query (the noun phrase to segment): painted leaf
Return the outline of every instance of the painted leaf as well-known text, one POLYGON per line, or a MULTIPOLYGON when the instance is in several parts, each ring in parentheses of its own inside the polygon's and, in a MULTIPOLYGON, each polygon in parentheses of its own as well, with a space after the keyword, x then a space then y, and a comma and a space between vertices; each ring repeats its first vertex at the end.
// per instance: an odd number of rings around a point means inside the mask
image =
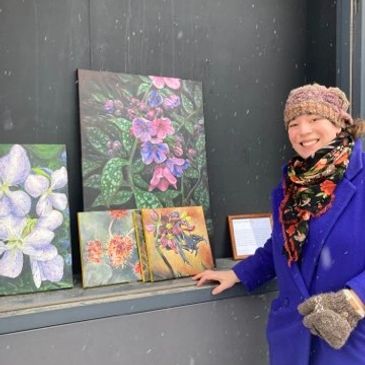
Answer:
POLYGON ((140 75, 139 74, 139 78, 145 83, 150 83, 152 82, 150 78, 146 76, 140 75))
POLYGON ((97 196, 93 202, 91 206, 94 207, 102 206, 106 205, 106 203, 104 198, 101 193, 100 195, 97 196))
POLYGON ((196 202, 204 207, 209 207, 209 195, 207 189, 200 183, 193 193, 193 197, 195 201, 196 202))
POLYGON ((82 167, 83 175, 86 176, 97 169, 101 167, 101 162, 99 161, 89 160, 83 159, 82 162, 82 167))
POLYGON ((133 195, 134 194, 130 191, 120 191, 116 193, 113 199, 113 204, 115 205, 120 204, 124 204, 128 202, 131 198, 133 195))
POLYGON ((86 128, 86 136, 91 146, 98 152, 104 155, 107 155, 107 144, 110 139, 108 135, 99 128, 93 127, 90 127, 86 128))
POLYGON ((188 168, 188 169, 184 171, 184 177, 192 178, 195 179, 199 178, 200 174, 198 170, 191 167, 188 168))
POLYGON ((158 198, 153 193, 139 190, 136 190, 135 194, 136 204, 138 209, 145 208, 153 208, 162 207, 162 205, 158 198))
POLYGON ((134 184, 140 188, 147 190, 149 186, 149 184, 143 179, 138 175, 133 175, 133 178, 134 184))
POLYGON ((111 121, 115 124, 122 133, 121 139, 123 144, 123 146, 128 152, 132 149, 134 142, 132 137, 131 139, 131 134, 130 130, 132 126, 132 122, 126 119, 122 118, 116 118, 111 121))
POLYGON ((27 149, 39 158, 46 160, 51 160, 57 158, 64 149, 65 148, 61 145, 35 145, 31 146, 28 146, 27 149))
POLYGON ((123 179, 123 174, 122 167, 128 164, 128 161, 118 158, 113 158, 107 162, 103 169, 100 181, 100 187, 101 193, 109 206, 112 201, 113 197, 119 189, 120 186, 123 179))
POLYGON ((182 94, 181 96, 182 102, 182 104, 185 110, 188 114, 190 114, 194 111, 194 107, 192 102, 191 101, 186 95, 182 94))
POLYGON ((146 166, 139 157, 138 159, 137 159, 133 162, 132 169, 134 173, 138 173, 143 171, 146 167, 146 166))
POLYGON ((206 165, 206 161, 205 154, 203 151, 201 154, 196 157, 195 161, 197 164, 199 168, 200 169, 201 169, 206 165))
POLYGON ((202 92, 200 87, 195 87, 194 92, 194 101, 198 109, 199 108, 202 106, 202 92))
POLYGON ((106 102, 105 101, 105 96, 103 94, 99 93, 93 93, 92 96, 93 99, 100 103, 106 102))
POLYGON ((137 96, 143 95, 144 94, 150 89, 151 85, 146 83, 143 83, 139 85, 137 92, 137 96))
POLYGON ((197 140, 195 145, 198 151, 205 151, 205 139, 204 135, 200 135, 197 140))
POLYGON ((188 120, 185 120, 184 124, 184 128, 192 135, 194 132, 194 126, 192 122, 188 120))
POLYGON ((34 168, 32 168, 32 170, 36 175, 40 175, 45 177, 49 179, 50 179, 49 173, 48 175, 42 168, 36 167, 34 168))
POLYGON ((168 190, 164 192, 157 192, 155 193, 158 198, 166 197, 167 198, 172 200, 181 195, 181 192, 177 190, 168 190))
POLYGON ((98 189, 100 188, 101 175, 99 174, 95 174, 90 176, 85 180, 84 181, 84 186, 91 188, 98 189))

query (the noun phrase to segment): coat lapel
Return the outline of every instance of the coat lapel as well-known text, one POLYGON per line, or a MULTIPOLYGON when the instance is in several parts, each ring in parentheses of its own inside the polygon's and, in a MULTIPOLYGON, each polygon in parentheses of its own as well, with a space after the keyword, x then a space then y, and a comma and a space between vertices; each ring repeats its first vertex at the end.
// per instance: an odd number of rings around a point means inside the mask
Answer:
MULTIPOLYGON (((335 192, 335 198, 331 208, 324 214, 321 217, 313 219, 310 224, 310 229, 318 233, 311 245, 306 248, 305 256, 309 258, 302 263, 301 268, 295 263, 288 268, 298 288, 304 297, 309 297, 308 289, 313 278, 313 275, 317 266, 321 251, 328 235, 336 222, 346 208, 356 191, 356 187, 352 184, 351 180, 360 172, 363 167, 362 162, 362 144, 361 140, 357 140, 354 147, 351 157, 350 162, 343 179, 338 185, 335 192)), ((283 192, 281 187, 274 190, 273 194, 274 202, 274 206, 279 207, 283 197, 283 192)), ((284 238, 282 232, 280 236, 284 238)))
POLYGON ((306 248, 305 255, 307 259, 303 261, 301 268, 302 275, 307 288, 309 288, 314 275, 323 246, 332 229, 348 205, 356 191, 356 186, 350 181, 362 170, 362 153, 361 142, 359 139, 355 145, 351 157, 350 162, 343 179, 337 186, 335 193, 335 198, 330 209, 326 213, 319 217, 311 220, 309 228, 311 232, 317 232, 311 235, 311 240, 310 245, 306 248))
POLYGON ((316 267, 317 268, 319 258, 324 244, 329 234, 339 218, 348 205, 356 190, 353 184, 348 180, 344 178, 340 184, 338 184, 335 194, 336 194, 331 208, 326 213, 319 217, 312 219, 309 226, 311 239, 310 242, 306 242, 308 245, 305 250, 305 258, 302 263, 301 270, 306 285, 309 289, 316 267))
MULTIPOLYGON (((301 272, 298 266, 295 262, 289 267, 286 259, 283 253, 282 258, 285 262, 284 264, 285 270, 288 270, 299 291, 304 298, 310 297, 309 296, 308 290, 306 286, 301 272)), ((284 196, 282 187, 281 186, 273 191, 273 202, 274 207, 280 207, 280 204, 284 196)), ((281 246, 279 251, 281 252, 284 242, 284 236, 282 230, 282 225, 280 222, 280 231, 278 234, 280 238, 281 246)), ((279 208, 277 212, 279 220, 279 208)))

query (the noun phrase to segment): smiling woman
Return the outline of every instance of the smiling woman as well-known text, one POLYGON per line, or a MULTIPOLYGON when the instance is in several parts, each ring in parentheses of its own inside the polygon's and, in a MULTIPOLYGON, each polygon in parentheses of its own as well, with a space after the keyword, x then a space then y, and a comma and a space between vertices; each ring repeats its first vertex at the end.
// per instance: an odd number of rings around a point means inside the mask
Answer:
POLYGON ((329 144, 337 135, 341 130, 341 128, 337 126, 327 119, 317 115, 310 115, 304 114, 296 118, 288 123, 288 136, 293 148, 301 157, 306 158, 313 155, 319 149, 329 144))
POLYGON ((252 290, 276 276, 278 281, 279 295, 272 305, 268 321, 267 336, 270 345, 270 365, 292 365, 294 356, 296 365, 320 365, 324 364, 339 365, 363 365, 365 356, 365 240, 363 234, 365 211, 365 158, 360 137, 365 130, 363 121, 354 121, 347 112, 349 105, 346 95, 338 88, 313 84, 297 88, 290 92, 284 109, 284 121, 292 147, 297 154, 288 163, 283 172, 282 182, 272 193, 273 229, 270 239, 250 257, 240 262, 228 271, 206 271, 194 277, 198 286, 210 280, 220 283, 212 292, 217 295, 240 281, 248 290, 252 290))

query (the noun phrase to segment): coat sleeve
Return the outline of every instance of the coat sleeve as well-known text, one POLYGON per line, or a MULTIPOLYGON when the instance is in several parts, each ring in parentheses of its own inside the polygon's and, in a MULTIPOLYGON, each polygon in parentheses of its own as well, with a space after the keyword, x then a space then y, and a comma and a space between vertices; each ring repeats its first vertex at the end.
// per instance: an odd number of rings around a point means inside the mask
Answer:
POLYGON ((356 276, 346 283, 346 286, 350 288, 356 292, 356 293, 365 305, 365 271, 363 271, 363 272, 356 276))
POLYGON ((268 281, 276 276, 274 267, 272 247, 272 239, 270 238, 265 244, 262 248, 258 248, 255 252, 255 254, 251 256, 246 259, 241 261, 232 268, 235 273, 247 290, 251 291, 268 281))

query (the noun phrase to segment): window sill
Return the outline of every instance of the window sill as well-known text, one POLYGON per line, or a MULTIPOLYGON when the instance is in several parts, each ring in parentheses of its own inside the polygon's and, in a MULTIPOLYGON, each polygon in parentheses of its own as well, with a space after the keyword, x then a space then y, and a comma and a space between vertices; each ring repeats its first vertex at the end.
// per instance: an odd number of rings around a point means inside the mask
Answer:
MULTIPOLYGON (((56 325, 108 317, 112 316, 132 314, 181 306, 229 298, 249 295, 241 285, 236 285, 231 289, 217 296, 211 294, 213 284, 198 288, 190 277, 173 280, 164 281, 153 283, 142 283, 124 284, 86 289, 81 288, 80 281, 75 283, 74 288, 41 293, 2 297, 0 299, 0 334, 4 334, 56 325)), ((233 266, 235 262, 229 259, 217 259, 217 269, 228 269, 233 266)), ((258 290, 253 294, 262 294, 276 290, 276 283, 272 281, 258 290)))

